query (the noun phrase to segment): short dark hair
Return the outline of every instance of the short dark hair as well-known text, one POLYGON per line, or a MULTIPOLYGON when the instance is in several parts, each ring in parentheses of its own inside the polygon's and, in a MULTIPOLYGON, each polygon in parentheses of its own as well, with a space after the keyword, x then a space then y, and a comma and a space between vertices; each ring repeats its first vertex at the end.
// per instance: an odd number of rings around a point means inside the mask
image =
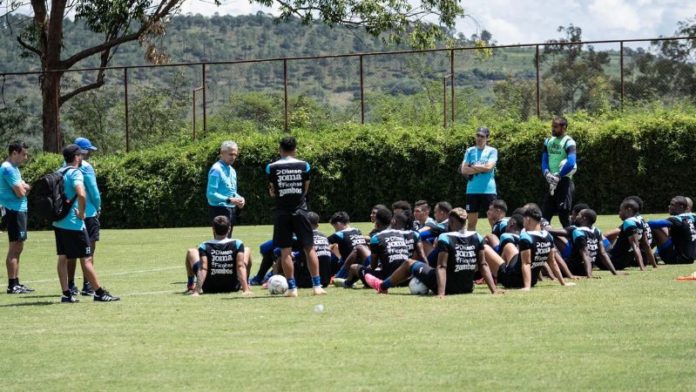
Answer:
POLYGON ((405 211, 412 211, 412 207, 411 205, 408 201, 402 200, 400 200, 393 203, 392 204, 392 210, 399 209, 405 211))
POLYGON ((8 154, 10 155, 14 152, 21 153, 23 149, 28 149, 28 145, 24 142, 19 140, 11 141, 8 145, 8 154))
POLYGON ((522 214, 518 213, 515 213, 510 216, 508 226, 510 223, 514 223, 514 227, 518 230, 520 230, 524 228, 523 219, 524 218, 522 214))
POLYGON ((445 213, 450 214, 448 213, 452 210, 452 206, 449 202, 445 201, 441 201, 437 203, 436 203, 434 208, 442 211, 445 213))
POLYGON ((334 213, 331 217, 329 221, 332 224, 340 223, 347 224, 351 221, 350 220, 348 213, 344 211, 341 211, 334 213))
POLYGON ((495 208, 501 210, 506 213, 507 213, 508 208, 506 203, 504 200, 500 199, 496 199, 489 204, 495 208))
POLYGON ((281 140, 279 144, 281 150, 285 152, 292 152, 296 150, 297 143, 295 138, 292 136, 287 136, 282 139, 281 140))
POLYGON ((579 213, 586 218, 590 226, 595 224, 594 223, 596 222, 597 216, 596 212, 589 208, 585 208, 587 209, 582 209, 579 213))
POLYGON ((537 204, 533 203, 529 203, 524 206, 523 215, 524 217, 528 217, 538 222, 542 220, 542 214, 541 210, 537 204))
POLYGON ((419 200, 414 203, 414 209, 417 207, 425 207, 425 209, 430 210, 430 207, 427 200, 419 200))
POLYGON ((582 210, 591 208, 590 207, 588 204, 584 203, 576 203, 572 208, 571 212, 575 214, 577 214, 582 210))
POLYGON ((313 211, 311 211, 306 214, 311 225, 314 227, 318 226, 320 220, 320 216, 315 212, 313 211))
POLYGON ((227 217, 223 215, 218 215, 213 220, 213 229, 215 234, 220 236, 227 235, 230 229, 230 221, 227 217))
POLYGON ((560 125, 565 128, 567 128, 568 124, 568 122, 566 118, 562 116, 558 116, 553 119, 553 123, 559 124, 560 125))
POLYGON ((406 214, 401 212, 400 212, 393 214, 392 223, 393 221, 393 227, 396 229, 406 229, 409 221, 408 218, 406 214))
POLYGON ((468 216, 466 210, 460 207, 456 207, 458 208, 454 208, 449 211, 448 216, 449 220, 452 220, 453 218, 458 221, 463 225, 466 221, 468 216))
POLYGON ((377 208, 375 220, 378 223, 382 226, 386 227, 390 225, 392 218, 393 215, 391 211, 387 208, 383 206, 381 207, 383 208, 377 208))
POLYGON ((642 211, 643 209, 644 203, 642 199, 638 196, 637 195, 633 195, 625 198, 625 200, 632 200, 636 202, 638 206, 638 212, 642 211))
POLYGON ((685 196, 675 196, 671 201, 676 204, 680 206, 683 210, 686 210, 688 207, 688 202, 685 196))
POLYGON ((639 206, 637 202, 635 200, 631 199, 626 199, 620 204, 620 209, 622 209, 626 208, 631 209, 634 213, 638 213, 639 211, 639 206))

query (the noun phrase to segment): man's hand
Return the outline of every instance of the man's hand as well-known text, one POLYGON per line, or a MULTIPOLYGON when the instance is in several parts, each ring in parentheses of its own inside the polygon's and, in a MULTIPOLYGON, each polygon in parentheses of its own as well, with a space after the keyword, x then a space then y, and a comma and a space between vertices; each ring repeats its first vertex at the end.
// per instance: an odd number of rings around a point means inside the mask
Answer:
POLYGON ((230 203, 240 208, 243 208, 245 205, 245 200, 244 198, 240 196, 241 197, 231 198, 228 199, 230 203))
POLYGON ((25 182, 23 182, 22 185, 25 190, 27 193, 31 190, 31 186, 25 182))
POLYGON ((242 296, 245 297, 252 297, 254 296, 253 292, 249 289, 247 290, 242 292, 242 296))
POLYGON ((79 209, 75 209, 76 215, 80 220, 84 220, 85 218, 85 212, 84 210, 80 211, 79 209))
POLYGON ((555 188, 558 184, 560 180, 560 178, 549 171, 547 170, 544 174, 546 180, 550 186, 551 187, 555 188))

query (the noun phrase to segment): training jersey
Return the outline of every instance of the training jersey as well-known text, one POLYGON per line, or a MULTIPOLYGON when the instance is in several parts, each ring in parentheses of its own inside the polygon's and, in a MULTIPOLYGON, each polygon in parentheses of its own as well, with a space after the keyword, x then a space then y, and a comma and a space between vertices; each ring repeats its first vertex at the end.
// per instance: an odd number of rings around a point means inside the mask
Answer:
MULTIPOLYGON (((520 253, 527 250, 531 251, 531 284, 533 287, 536 283, 539 275, 539 271, 546 265, 549 255, 554 247, 554 243, 551 234, 544 230, 537 231, 524 231, 520 234, 519 247, 520 253)), ((519 263, 514 264, 515 272, 521 274, 522 255, 520 255, 519 263)))
POLYGON ((415 230, 419 230, 423 228, 424 227, 433 227, 437 225, 437 223, 432 217, 428 217, 425 222, 426 223, 421 224, 418 220, 414 220, 414 228, 415 230))
POLYGON ((450 232, 441 234, 438 238, 437 245, 437 249, 441 252, 447 252, 448 256, 446 271, 445 295, 456 294, 469 293, 473 291, 474 281, 474 276, 477 269, 478 261, 478 254, 483 248, 483 239, 476 231, 467 231, 463 232, 450 232))
POLYGON ((614 245, 610 250, 611 258, 617 258, 628 257, 633 258, 634 256, 629 238, 634 237, 639 241, 643 233, 643 226, 638 219, 635 217, 630 217, 623 221, 620 227, 620 232, 614 245))
POLYGON ((370 242, 370 249, 372 253, 372 259, 376 257, 382 269, 389 275, 404 262, 410 257, 410 252, 402 231, 394 229, 385 229, 372 236, 370 242))
MULTIPOLYGON (((84 176, 80 170, 73 168, 69 168, 63 176, 64 184, 64 189, 66 200, 72 200, 77 194, 76 190, 78 186, 84 186, 84 176)), ((77 205, 78 201, 76 199, 69 213, 63 219, 53 222, 53 226, 61 229, 79 231, 83 230, 85 227, 84 221, 78 217, 76 211, 78 207, 77 205)))
POLYGON ((19 168, 8 161, 4 161, 0 167, 0 205, 1 205, 10 210, 21 212, 26 212, 28 206, 27 197, 18 198, 14 192, 13 186, 19 185, 23 182, 19 168))
POLYGON ((674 245, 674 248, 678 258, 684 260, 692 260, 696 259, 696 229, 694 219, 694 215, 690 213, 686 213, 675 216, 671 216, 667 219, 671 224, 669 230, 669 234, 674 245))
POLYGON ((649 243, 652 248, 654 245, 652 231, 647 221, 639 214, 634 217, 640 222, 642 227, 643 227, 643 231, 647 236, 648 243, 649 243))
MULTIPOLYGON (((329 247, 329 242, 326 236, 317 230, 313 230, 313 242, 319 263, 319 275, 322 286, 326 286, 330 283, 330 279, 332 274, 331 265, 331 258, 332 254, 329 247)), ((305 253, 300 250, 299 257, 295 257, 295 277, 298 287, 303 288, 310 288, 313 286, 305 253)))
POLYGON ((504 217, 498 221, 493 225, 491 233, 495 235, 500 239, 501 237, 506 231, 509 219, 510 218, 504 217))
POLYGON ((221 240, 211 240, 201 243, 198 248, 199 252, 199 256, 203 256, 207 257, 208 267, 207 275, 202 288, 205 293, 224 292, 238 291, 239 285, 236 266, 237 256, 244 251, 244 246, 241 240, 226 238, 221 240))
POLYGON ((498 253, 501 254, 506 245, 510 243, 517 247, 519 246, 520 235, 519 234, 511 233, 503 233, 500 238, 499 251, 498 253))
MULTIPOLYGON (((544 143, 543 152, 548 154, 548 167, 551 173, 559 173, 562 167, 561 162, 567 159, 569 153, 576 151, 576 143, 569 135, 565 135, 561 137, 554 136, 545 139, 544 143)), ((572 177, 572 175, 567 175, 567 177, 572 177)))
POLYGON ((334 233, 328 237, 329 244, 338 244, 338 248, 342 259, 346 260, 355 247, 361 245, 366 245, 367 243, 364 236, 359 229, 350 227, 334 233))
MULTIPOLYGON (((96 174, 92 165, 83 159, 79 168, 83 175, 86 194, 86 198, 85 217, 89 218, 97 216, 98 213, 101 208, 101 198, 96 179, 96 174)), ((64 161, 61 168, 68 166, 64 161)))
POLYGON ((569 239, 573 244, 568 263, 579 267, 576 271, 584 271, 584 262, 581 251, 582 249, 586 249, 592 264, 595 266, 599 252, 600 243, 602 240, 602 233, 597 227, 587 227, 583 226, 574 228, 569 239))
POLYGON ((420 243, 421 240, 419 231, 409 230, 402 230, 402 234, 406 243, 407 247, 409 251, 409 255, 414 255, 416 244, 420 243))
POLYGON ((269 182, 275 187, 276 209, 293 212, 299 209, 307 209, 306 196, 304 192, 305 182, 309 181, 310 170, 310 166, 307 162, 291 157, 285 157, 267 165, 266 172, 269 182))
MULTIPOLYGON (((468 182, 466 190, 467 194, 497 194, 495 179, 495 167, 491 171, 483 173, 474 174, 468 182)), ((463 164, 468 165, 484 165, 493 162, 493 163, 497 162, 498 156, 497 148, 486 146, 482 149, 480 149, 476 146, 472 146, 467 149, 464 156, 463 164)))
POLYGON ((237 192, 237 175, 235 169, 222 160, 219 160, 212 165, 208 173, 208 180, 206 192, 207 199, 210 206, 229 207, 234 207, 236 206, 228 201, 229 198, 241 197, 237 192))

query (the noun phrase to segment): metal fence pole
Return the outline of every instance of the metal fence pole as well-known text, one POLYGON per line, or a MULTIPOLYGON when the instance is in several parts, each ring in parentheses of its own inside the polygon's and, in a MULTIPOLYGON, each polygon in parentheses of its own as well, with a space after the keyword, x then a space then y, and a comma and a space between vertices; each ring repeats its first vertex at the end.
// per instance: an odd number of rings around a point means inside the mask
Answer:
POLYGON ((125 128, 126 148, 126 152, 129 152, 129 112, 128 101, 129 103, 128 94, 128 68, 124 68, 124 98, 125 120, 125 128))
POLYGON ((288 101, 288 63, 287 59, 283 59, 283 66, 284 88, 284 128, 285 132, 288 132, 289 127, 288 106, 289 108, 288 101))
POLYGON ((451 86, 451 124, 454 125, 455 119, 455 84, 454 61, 454 50, 450 50, 450 64, 451 86))
POLYGON ((622 111, 624 107, 624 96, 625 92, 624 87, 625 89, 624 80, 624 43, 622 40, 620 43, 620 83, 621 87, 620 96, 620 105, 622 111))
POLYGON ((446 90, 447 84, 446 86, 447 81, 447 77, 444 77, 443 80, 443 126, 446 130, 447 126, 447 88, 446 90))
POLYGON ((539 45, 535 45, 535 58, 536 80, 536 113, 537 117, 540 117, 540 58, 539 45))
POLYGON ((363 55, 359 56, 360 72, 360 91, 361 113, 361 124, 365 124, 365 119, 364 98, 364 76, 363 59, 363 55))
POLYGON ((196 137, 196 89, 193 89, 192 92, 192 140, 195 141, 196 137))
POLYGON ((203 94, 202 92, 203 106, 203 132, 207 134, 207 107, 206 92, 207 88, 206 83, 206 64, 202 64, 202 88, 203 94))

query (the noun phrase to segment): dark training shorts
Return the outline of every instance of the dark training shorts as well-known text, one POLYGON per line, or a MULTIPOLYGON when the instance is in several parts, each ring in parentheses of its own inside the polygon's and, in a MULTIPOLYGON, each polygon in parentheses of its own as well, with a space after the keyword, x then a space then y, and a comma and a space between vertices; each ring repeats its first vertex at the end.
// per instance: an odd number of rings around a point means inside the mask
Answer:
POLYGON ((303 246, 311 246, 314 242, 313 228, 308 218, 306 210, 300 209, 293 212, 277 209, 274 212, 274 221, 273 242, 276 247, 283 248, 290 248, 293 244, 293 233, 296 235, 298 243, 303 246))
POLYGON ((438 286, 437 281, 436 270, 425 263, 421 262, 416 262, 411 266, 410 270, 413 277, 418 279, 430 289, 433 293, 437 294, 438 286))
POLYGON ((57 255, 64 255, 69 259, 90 257, 92 254, 91 245, 86 228, 80 231, 76 230, 68 230, 54 227, 55 240, 56 240, 57 255))
POLYGON ((472 194, 466 194, 466 211, 470 213, 475 212, 479 214, 479 216, 486 216, 487 211, 489 207, 490 203, 497 199, 496 194, 472 194))
POLYGON ((100 237, 100 222, 97 216, 93 217, 86 217, 85 222, 86 228, 90 242, 95 242, 99 241, 100 237))
POLYGON ((2 226, 7 228, 9 242, 22 242, 27 240, 27 212, 22 212, 6 209, 6 213, 2 219, 2 226))

